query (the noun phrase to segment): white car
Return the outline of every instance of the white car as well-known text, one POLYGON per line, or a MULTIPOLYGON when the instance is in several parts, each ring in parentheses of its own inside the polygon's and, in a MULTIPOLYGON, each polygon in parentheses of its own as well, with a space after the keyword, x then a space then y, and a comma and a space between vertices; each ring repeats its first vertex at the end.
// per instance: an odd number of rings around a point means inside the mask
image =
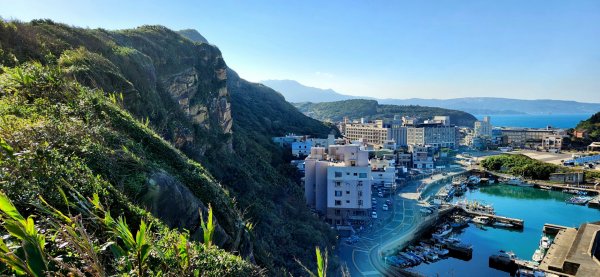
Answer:
POLYGON ((378 192, 378 196, 380 197, 384 197, 383 193, 382 192, 378 192))
POLYGON ((377 212, 373 211, 372 213, 372 217, 373 219, 377 219, 378 217, 377 212))
POLYGON ((387 204, 385 204, 382 206, 382 210, 387 211, 389 209, 387 204))

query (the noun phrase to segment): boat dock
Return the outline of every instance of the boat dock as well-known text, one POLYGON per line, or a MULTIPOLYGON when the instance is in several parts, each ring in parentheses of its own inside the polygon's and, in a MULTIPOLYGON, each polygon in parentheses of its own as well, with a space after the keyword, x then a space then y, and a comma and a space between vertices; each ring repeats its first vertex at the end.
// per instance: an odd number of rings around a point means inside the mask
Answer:
POLYGON ((567 227, 559 225, 551 224, 546 223, 545 225, 544 223, 543 231, 545 234, 554 235, 558 234, 560 231, 565 229, 569 227, 567 227))
POLYGON ((524 228, 524 221, 520 219, 506 217, 493 214, 483 213, 479 212, 469 211, 462 207, 456 207, 461 210, 465 213, 472 216, 483 216, 487 217, 491 219, 495 222, 509 223, 513 225, 514 226, 511 228, 522 229, 524 228))

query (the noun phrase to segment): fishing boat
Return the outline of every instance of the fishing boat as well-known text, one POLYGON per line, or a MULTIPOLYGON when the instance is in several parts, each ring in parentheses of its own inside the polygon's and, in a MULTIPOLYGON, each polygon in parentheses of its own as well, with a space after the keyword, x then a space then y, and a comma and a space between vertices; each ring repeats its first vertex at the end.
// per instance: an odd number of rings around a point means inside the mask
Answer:
POLYGON ((552 188, 553 187, 542 185, 540 185, 540 188, 546 190, 551 190, 552 188))
POLYGON ((514 225, 510 223, 500 222, 501 221, 497 221, 493 223, 493 226, 498 227, 509 228, 514 227, 514 225))
POLYGON ((509 178, 506 182, 507 184, 512 185, 520 185, 523 181, 523 179, 519 177, 511 177, 513 178, 509 178))
POLYGON ((432 237, 439 240, 445 237, 451 233, 452 229, 451 225, 445 224, 443 226, 434 233, 433 232, 432 237))
POLYGON ((477 224, 487 225, 489 222, 489 217, 483 216, 478 216, 474 218, 473 219, 472 221, 477 224))
POLYGON ((446 243, 446 247, 451 251, 458 252, 464 254, 471 255, 472 253, 472 245, 458 242, 459 243, 446 243))
POLYGON ((467 227, 468 225, 468 218, 461 216, 456 216, 450 224, 452 228, 458 229, 460 228, 467 227))
POLYGON ((518 259, 517 255, 514 252, 510 251, 507 252, 501 249, 497 255, 499 258, 509 260, 514 260, 518 259))
POLYGON ((540 241, 540 247, 542 247, 544 249, 548 249, 550 246, 550 241, 548 237, 546 236, 542 236, 541 240, 540 241))
POLYGON ((540 249, 536 249, 532 257, 532 260, 539 263, 540 262, 543 260, 544 255, 542 250, 540 249))
POLYGON ((582 196, 575 196, 566 200, 567 203, 571 204, 580 205, 584 205, 588 202, 593 199, 592 197, 582 196))
POLYGON ((493 206, 488 204, 481 203, 475 200, 471 201, 469 201, 465 199, 465 200, 457 202, 457 206, 462 208, 469 212, 473 212, 489 214, 495 214, 495 212, 493 206))
POLYGON ((468 179, 468 184, 473 185, 479 185, 481 181, 480 177, 473 175, 471 175, 468 179))

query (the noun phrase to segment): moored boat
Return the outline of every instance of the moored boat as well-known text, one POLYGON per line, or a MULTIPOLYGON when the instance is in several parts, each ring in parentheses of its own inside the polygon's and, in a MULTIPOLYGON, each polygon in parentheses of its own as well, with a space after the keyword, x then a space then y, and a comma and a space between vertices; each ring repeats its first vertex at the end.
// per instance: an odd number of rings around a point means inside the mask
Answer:
POLYGON ((542 236, 541 240, 540 241, 540 247, 542 247, 544 249, 548 249, 550 245, 550 241, 548 237, 546 236, 542 236))
POLYGON ((536 249, 532 257, 532 260, 539 263, 540 262, 543 260, 544 255, 542 250, 540 249, 536 249))
POLYGON ((504 222, 497 221, 493 223, 493 226, 497 227, 510 228, 515 226, 513 224, 504 222))
POLYGON ((452 228, 450 225, 446 224, 443 225, 443 226, 434 233, 432 235, 433 238, 438 239, 438 240, 443 238, 450 234, 452 230, 452 228))
POLYGON ((490 222, 489 217, 483 216, 478 216, 472 219, 473 223, 479 224, 486 225, 490 222))

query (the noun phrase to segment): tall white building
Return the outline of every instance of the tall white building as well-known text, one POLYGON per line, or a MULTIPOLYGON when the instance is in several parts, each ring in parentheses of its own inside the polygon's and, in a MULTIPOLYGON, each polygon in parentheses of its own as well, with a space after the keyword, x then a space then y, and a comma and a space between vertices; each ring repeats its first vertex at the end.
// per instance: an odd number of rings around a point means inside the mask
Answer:
POLYGON ((492 136, 492 131, 493 127, 491 124, 490 118, 489 116, 485 116, 482 121, 475 121, 474 128, 474 137, 491 138, 492 136))
POLYGON ((370 216, 371 203, 370 199, 371 193, 371 169, 369 165, 368 152, 360 148, 360 145, 330 145, 326 154, 324 148, 318 147, 313 147, 310 154, 305 161, 305 195, 308 205, 313 206, 318 211, 325 215, 328 222, 337 225, 346 225, 353 222, 366 221, 370 216))
POLYGON ((454 126, 446 126, 440 123, 430 123, 426 124, 419 124, 411 127, 407 127, 407 145, 430 145, 436 147, 441 147, 454 148, 458 146, 458 129, 454 126))

